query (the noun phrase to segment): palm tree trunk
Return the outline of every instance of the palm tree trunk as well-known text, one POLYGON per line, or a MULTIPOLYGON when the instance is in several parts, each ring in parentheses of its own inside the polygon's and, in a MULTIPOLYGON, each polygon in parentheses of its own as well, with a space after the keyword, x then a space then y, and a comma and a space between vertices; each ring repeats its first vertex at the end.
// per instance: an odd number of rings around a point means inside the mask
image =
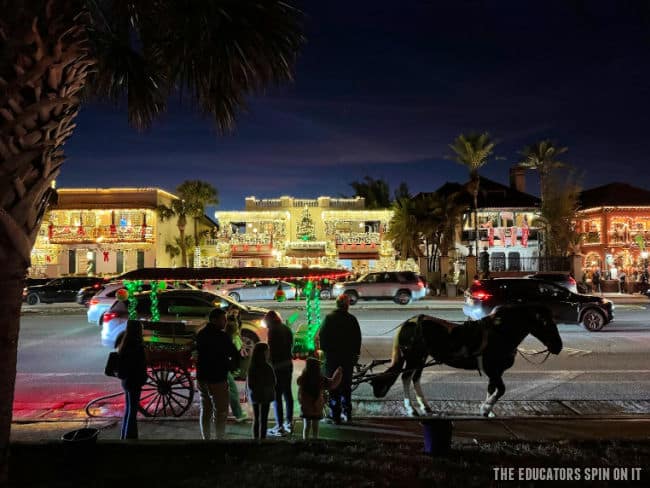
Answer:
POLYGON ((478 213, 478 181, 476 184, 476 188, 474 192, 474 207, 475 241, 475 255, 478 260, 479 252, 479 236, 478 213))
POLYGON ((51 0, 42 10, 33 13, 33 17, 3 25, 0 31, 0 40, 9 63, 0 69, 0 185, 0 306, 4 313, 0 331, 0 486, 7 480, 7 459, 14 393, 22 286, 30 261, 30 254, 48 204, 54 193, 51 187, 52 180, 58 175, 64 159, 62 146, 74 129, 79 102, 78 93, 85 85, 87 72, 94 62, 88 57, 86 23, 87 18, 78 8, 79 2, 67 0, 51 0))
POLYGON ((187 260, 187 252, 185 238, 185 228, 179 226, 180 243, 181 255, 182 266, 184 267, 188 267, 187 260))

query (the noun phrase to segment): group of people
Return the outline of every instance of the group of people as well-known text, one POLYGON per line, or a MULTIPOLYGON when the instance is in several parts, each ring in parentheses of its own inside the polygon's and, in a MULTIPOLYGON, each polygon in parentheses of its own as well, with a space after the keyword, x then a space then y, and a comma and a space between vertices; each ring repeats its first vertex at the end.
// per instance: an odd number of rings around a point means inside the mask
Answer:
MULTIPOLYGON (((361 333, 358 321, 348 310, 349 298, 343 294, 337 301, 335 310, 326 316, 317 336, 317 344, 325 355, 324 369, 318 357, 308 358, 304 369, 297 379, 298 399, 303 420, 303 439, 317 438, 325 404, 325 390, 329 399, 329 412, 326 421, 337 424, 353 421, 351 395, 353 369, 359 357, 361 345, 361 333)), ((241 407, 237 385, 235 381, 242 358, 241 324, 237 308, 227 311, 219 308, 211 311, 207 324, 196 333, 196 376, 200 399, 200 430, 203 439, 211 439, 213 430, 217 439, 224 438, 229 405, 236 422, 247 420, 247 414, 241 407)), ((253 348, 247 373, 246 392, 253 411, 252 434, 253 439, 264 439, 267 435, 282 436, 292 432, 294 403, 292 388, 293 362, 293 333, 276 311, 269 311, 264 318, 268 328, 268 342, 257 342, 253 348), (274 406, 275 428, 268 429, 267 424, 271 402, 274 406)), ((125 394, 125 412, 121 433, 121 439, 138 439, 138 432, 136 419, 141 390, 147 379, 146 363, 141 324, 137 321, 129 321, 119 346, 119 374, 125 394)))

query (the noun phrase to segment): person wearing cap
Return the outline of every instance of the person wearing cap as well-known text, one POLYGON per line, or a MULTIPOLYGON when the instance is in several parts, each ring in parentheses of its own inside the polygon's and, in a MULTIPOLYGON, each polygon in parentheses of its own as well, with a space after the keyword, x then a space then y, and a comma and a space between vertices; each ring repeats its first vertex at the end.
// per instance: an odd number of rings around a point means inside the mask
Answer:
POLYGON ((320 329, 318 335, 320 347, 325 355, 325 364, 326 376, 332 377, 338 368, 342 368, 342 377, 341 382, 337 388, 331 391, 329 400, 330 416, 328 420, 338 424, 342 421, 349 423, 352 419, 351 391, 353 368, 359 358, 361 346, 361 331, 357 319, 347 311, 350 304, 349 297, 344 294, 339 296, 336 302, 336 309, 326 316, 320 329))
POLYGON ((226 311, 217 307, 210 313, 208 323, 197 332, 195 341, 197 354, 196 369, 197 382, 200 395, 200 425, 202 438, 208 441, 211 437, 211 428, 214 424, 217 439, 224 438, 229 402, 229 391, 227 379, 229 371, 236 370, 239 365, 239 353, 229 336, 224 331, 227 322, 226 311))

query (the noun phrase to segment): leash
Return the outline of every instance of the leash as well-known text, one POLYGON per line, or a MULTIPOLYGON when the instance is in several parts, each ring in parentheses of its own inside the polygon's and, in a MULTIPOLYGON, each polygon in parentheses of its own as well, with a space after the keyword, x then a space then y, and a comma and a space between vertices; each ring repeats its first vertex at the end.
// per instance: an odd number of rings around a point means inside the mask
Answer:
POLYGON ((544 363, 549 357, 551 353, 548 349, 543 350, 528 354, 527 353, 523 353, 519 348, 517 348, 516 352, 528 362, 535 365, 540 365, 544 363), (545 353, 546 353, 546 356, 539 362, 532 361, 526 356, 534 356, 545 353))

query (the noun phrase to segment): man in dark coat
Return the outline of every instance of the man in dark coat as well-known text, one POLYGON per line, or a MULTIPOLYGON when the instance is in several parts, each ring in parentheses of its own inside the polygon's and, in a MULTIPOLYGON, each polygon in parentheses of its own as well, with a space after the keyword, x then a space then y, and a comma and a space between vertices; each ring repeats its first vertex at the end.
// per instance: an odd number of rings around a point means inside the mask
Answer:
POLYGON ((202 438, 206 440, 211 439, 211 428, 214 424, 217 439, 224 438, 229 402, 229 392, 227 380, 228 372, 237 369, 239 365, 239 352, 235 347, 231 339, 224 331, 227 320, 225 310, 217 308, 210 313, 208 323, 196 333, 196 348, 197 352, 196 373, 198 387, 200 394, 200 424, 202 438))
POLYGON ((342 380, 338 388, 330 392, 330 419, 336 423, 344 422, 351 422, 352 418, 351 389, 353 368, 359 359, 361 344, 361 332, 359 324, 356 318, 348 312, 349 304, 349 297, 345 294, 338 297, 335 310, 326 316, 319 332, 320 347, 325 354, 326 377, 332 377, 337 368, 341 367, 343 372, 342 380))

